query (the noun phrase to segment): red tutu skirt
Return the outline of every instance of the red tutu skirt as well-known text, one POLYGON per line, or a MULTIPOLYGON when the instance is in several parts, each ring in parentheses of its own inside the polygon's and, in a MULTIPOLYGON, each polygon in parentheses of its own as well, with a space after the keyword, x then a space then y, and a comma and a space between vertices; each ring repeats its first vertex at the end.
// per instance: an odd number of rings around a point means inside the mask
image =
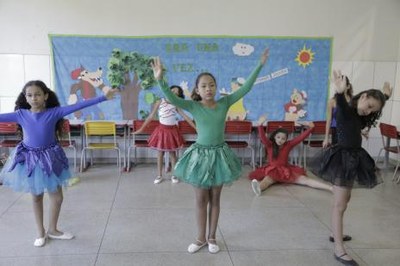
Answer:
POLYGON ((293 183, 298 177, 302 175, 306 176, 306 173, 304 169, 300 167, 292 165, 289 164, 284 166, 267 164, 266 166, 258 168, 255 170, 249 173, 249 179, 255 179, 259 181, 260 181, 266 176, 268 176, 277 182, 288 183, 293 183))
POLYGON ((184 144, 184 140, 178 130, 178 127, 175 125, 170 125, 172 126, 160 124, 153 132, 150 136, 148 140, 149 147, 153 148, 160 151, 175 151, 181 148, 184 144))

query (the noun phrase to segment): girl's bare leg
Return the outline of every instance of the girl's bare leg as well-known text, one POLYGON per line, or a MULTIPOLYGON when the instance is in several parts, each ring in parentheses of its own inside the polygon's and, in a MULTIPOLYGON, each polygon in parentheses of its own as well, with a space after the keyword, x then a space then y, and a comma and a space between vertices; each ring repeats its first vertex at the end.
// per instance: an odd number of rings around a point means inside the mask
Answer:
POLYGON ((271 178, 272 177, 267 176, 266 175, 262 181, 260 181, 260 187, 261 191, 264 191, 265 190, 270 186, 275 183, 277 182, 271 178))
POLYGON ((298 184, 308 186, 313 188, 327 190, 331 192, 333 191, 333 186, 327 183, 323 182, 322 181, 310 178, 303 175, 301 175, 293 182, 296 184, 298 184))
MULTIPOLYGON (((334 199, 332 213, 332 229, 335 242, 335 251, 334 251, 337 256, 340 256, 346 252, 343 242, 343 219, 344 213, 346 209, 351 196, 351 188, 335 186, 333 186, 333 191, 334 199)), ((346 255, 341 257, 342 259, 347 260, 353 260, 349 255, 346 255)))
POLYGON ((162 176, 163 163, 164 153, 163 151, 158 151, 157 161, 158 175, 158 176, 162 176))
POLYGON ((45 231, 43 223, 43 198, 44 194, 37 195, 33 195, 32 193, 33 207, 33 208, 35 219, 38 232, 38 238, 42 238, 45 237, 45 231))
POLYGON ((216 233, 220 211, 220 198, 223 186, 222 185, 220 186, 211 188, 209 191, 210 202, 209 215, 209 231, 208 236, 209 242, 213 243, 214 244, 216 243, 215 238, 216 240, 216 233))
POLYGON ((175 166, 177 159, 176 152, 169 152, 169 156, 171 165, 171 171, 174 171, 172 170, 176 167, 175 166))
POLYGON ((49 228, 48 233, 52 235, 62 235, 63 233, 59 231, 58 230, 57 226, 60 212, 62 203, 63 201, 63 195, 62 188, 58 187, 57 191, 52 193, 49 192, 50 206, 49 224, 49 228))
POLYGON ((202 243, 206 242, 206 237, 207 215, 207 209, 210 198, 210 190, 208 189, 194 188, 195 189, 196 203, 196 216, 198 231, 197 240, 202 243))

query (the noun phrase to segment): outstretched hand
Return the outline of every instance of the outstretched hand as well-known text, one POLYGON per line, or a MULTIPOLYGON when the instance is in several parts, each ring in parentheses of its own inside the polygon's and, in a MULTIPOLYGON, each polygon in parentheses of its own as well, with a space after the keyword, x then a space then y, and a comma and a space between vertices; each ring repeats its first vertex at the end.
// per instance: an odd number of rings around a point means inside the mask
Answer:
POLYGON ((336 71, 334 69, 333 74, 333 80, 332 80, 336 88, 336 92, 339 93, 343 93, 346 89, 347 85, 346 84, 346 76, 342 75, 341 71, 340 70, 336 71))
POLYGON ((269 48, 266 48, 261 56, 261 57, 260 61, 262 65, 264 65, 268 59, 269 57, 269 48))
POLYGON ((384 82, 384 84, 382 90, 383 94, 387 96, 387 98, 388 100, 391 96, 393 89, 390 84, 389 82, 384 82))
POLYGON ((119 90, 115 88, 111 89, 110 89, 105 92, 105 95, 108 100, 113 99, 115 95, 119 90))
POLYGON ((160 57, 156 56, 158 57, 153 58, 151 65, 155 79, 157 80, 161 80, 163 75, 163 67, 161 62, 160 57))
POLYGON ((261 115, 263 116, 260 116, 257 123, 259 124, 257 125, 263 125, 267 119, 266 115, 261 115))

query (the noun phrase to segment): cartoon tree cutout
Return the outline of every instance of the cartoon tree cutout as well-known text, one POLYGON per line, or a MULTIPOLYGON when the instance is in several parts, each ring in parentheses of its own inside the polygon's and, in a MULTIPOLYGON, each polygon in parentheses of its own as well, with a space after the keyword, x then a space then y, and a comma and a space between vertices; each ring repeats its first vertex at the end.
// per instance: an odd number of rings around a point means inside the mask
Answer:
POLYGON ((119 49, 113 49, 111 57, 108 62, 108 70, 107 77, 110 83, 113 88, 119 88, 121 96, 121 104, 123 116, 123 119, 132 120, 138 118, 138 98, 139 94, 142 89, 146 90, 151 88, 157 84, 157 82, 154 78, 153 72, 150 65, 152 58, 134 51, 130 52, 124 52, 119 49))

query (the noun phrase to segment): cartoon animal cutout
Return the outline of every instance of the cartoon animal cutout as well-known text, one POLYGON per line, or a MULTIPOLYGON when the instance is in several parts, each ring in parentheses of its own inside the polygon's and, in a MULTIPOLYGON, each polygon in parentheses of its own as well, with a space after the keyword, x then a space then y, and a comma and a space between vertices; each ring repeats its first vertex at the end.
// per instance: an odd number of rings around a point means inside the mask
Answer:
MULTIPOLYGON (((243 98, 241 98, 241 99, 234 103, 229 109, 227 115, 226 120, 245 120, 248 112, 244 107, 243 98)), ((244 84, 245 80, 244 78, 240 77, 238 78, 232 78, 231 83, 231 93, 225 91, 227 90, 223 89, 219 91, 222 96, 227 95, 236 91, 244 84)))
MULTIPOLYGON (((100 90, 104 93, 111 88, 105 85, 104 85, 102 77, 103 72, 101 66, 95 71, 91 72, 81 66, 81 67, 76 69, 71 72, 71 79, 78 81, 71 86, 68 104, 73 104, 82 101, 90 99, 96 97, 96 88, 100 90)), ((79 119, 88 120, 103 120, 105 117, 103 111, 96 105, 81 110, 74 113, 75 118, 79 119)))
POLYGON ((292 93, 290 97, 290 102, 289 102, 284 105, 285 113, 285 121, 296 121, 300 118, 302 118, 306 116, 307 111, 303 109, 304 105, 306 104, 307 96, 306 92, 304 91, 299 91, 297 88, 293 89, 292 93))

